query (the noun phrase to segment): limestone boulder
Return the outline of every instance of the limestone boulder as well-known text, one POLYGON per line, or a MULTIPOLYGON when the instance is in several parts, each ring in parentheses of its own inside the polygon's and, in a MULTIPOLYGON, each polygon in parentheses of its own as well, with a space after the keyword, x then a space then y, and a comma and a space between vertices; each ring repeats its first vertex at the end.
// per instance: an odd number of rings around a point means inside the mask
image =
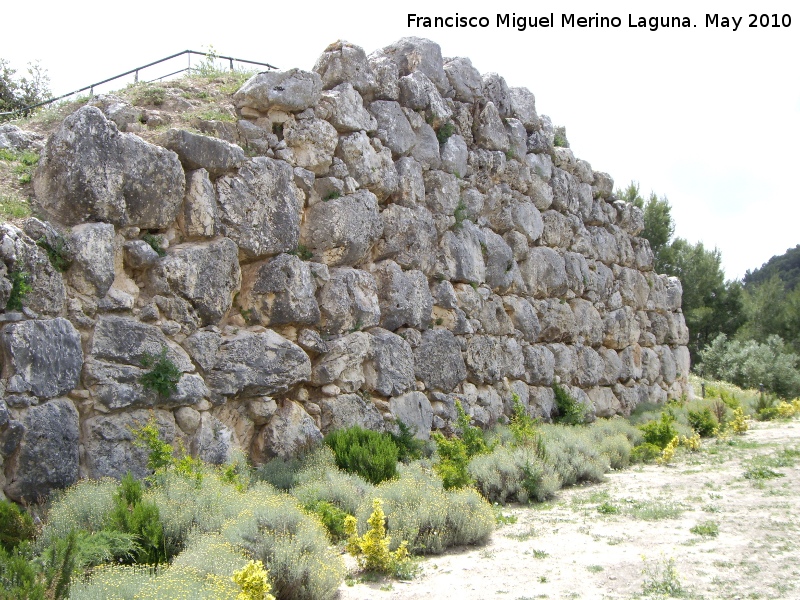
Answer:
POLYGON ((511 114, 519 120, 526 130, 532 131, 538 129, 541 125, 535 104, 535 95, 526 88, 518 87, 513 87, 509 89, 509 93, 511 108, 511 114))
POLYGON ((513 296, 504 296, 503 301, 504 307, 513 324, 514 329, 520 332, 525 341, 532 344, 537 341, 541 330, 541 325, 534 309, 530 303, 524 298, 513 296))
POLYGON ((0 126, 0 149, 6 149, 16 151, 32 150, 33 151, 40 151, 45 143, 42 136, 34 132, 23 130, 16 126, 9 123, 5 123, 0 126))
POLYGON ((356 193, 316 203, 307 210, 301 232, 301 243, 314 253, 315 259, 330 266, 354 266, 364 259, 383 232, 383 224, 378 208, 378 201, 375 195, 365 190, 361 190, 356 193))
POLYGON ((309 170, 317 175, 324 175, 329 171, 335 150, 339 140, 336 128, 326 120, 315 118, 305 119, 289 120, 284 123, 283 131, 284 141, 293 154, 295 165, 309 170))
POLYGON ((320 387, 330 384, 334 384, 342 391, 349 393, 357 392, 366 381, 365 364, 371 354, 372 349, 371 344, 372 338, 369 334, 362 332, 354 332, 329 342, 326 352, 317 358, 314 362, 310 381, 312 385, 320 387))
POLYGON ((342 84, 349 83, 362 95, 370 95, 376 88, 375 77, 364 50, 360 47, 343 40, 339 40, 328 46, 316 61, 312 70, 321 76, 323 89, 328 90, 336 87, 342 84))
POLYGON ((390 411, 395 418, 407 425, 417 439, 426 440, 430 439, 430 434, 433 418, 433 410, 430 402, 425 394, 416 391, 412 391, 402 395, 391 398, 389 402, 390 411))
POLYGON ((469 283, 482 283, 485 279, 485 266, 481 244, 483 237, 480 230, 470 221, 465 221, 454 230, 448 230, 442 237, 438 254, 437 269, 447 280, 469 283))
POLYGON ((464 58, 458 57, 449 59, 443 64, 444 71, 453 90, 454 98, 460 102, 471 103, 477 98, 482 97, 483 83, 480 73, 472 64, 469 58, 464 58))
POLYGON ((466 378, 467 374, 466 368, 459 344, 455 337, 450 331, 442 329, 425 330, 422 336, 420 344, 414 349, 415 371, 415 376, 424 383, 426 389, 441 391, 447 393, 451 392, 455 386, 466 378))
POLYGON ((45 214, 66 225, 100 221, 116 225, 158 229, 167 227, 175 220, 183 198, 185 182, 183 170, 176 154, 164 148, 150 144, 133 134, 124 134, 95 107, 85 106, 68 116, 48 141, 34 176, 35 206, 45 214))
POLYGON ((458 178, 466 175, 468 168, 468 159, 469 153, 467 145, 463 137, 457 134, 451 135, 441 147, 440 151, 441 165, 441 169, 449 173, 453 174, 458 178))
POLYGON ((182 213, 179 213, 178 221, 188 237, 198 237, 205 238, 214 237, 219 229, 219 218, 215 190, 208 173, 204 168, 186 172, 186 191, 182 213))
POLYGON ((576 372, 573 378, 573 383, 582 388, 589 388, 597 385, 603 376, 605 369, 605 363, 600 355, 593 348, 579 344, 575 346, 576 352, 576 372))
POLYGON ((510 149, 509 139, 505 127, 498 109, 493 102, 488 102, 481 112, 476 123, 474 133, 476 145, 489 150, 505 152, 510 149))
POLYGON ((569 301, 569 305, 575 317, 577 329, 577 339, 583 342, 586 346, 597 347, 602 343, 604 336, 604 325, 603 320, 599 312, 590 301, 576 298, 569 301))
POLYGON ((342 394, 331 398, 324 398, 321 402, 321 417, 322 431, 326 433, 336 430, 356 426, 375 431, 385 431, 385 422, 380 412, 372 403, 366 400, 360 394, 342 394))
POLYGON ((330 269, 330 279, 319 288, 317 298, 321 313, 321 332, 332 335, 346 333, 375 326, 380 323, 381 313, 376 282, 373 275, 365 271, 345 267, 330 269))
POLYGON ((297 403, 290 400, 284 400, 268 423, 259 432, 254 440, 251 456, 255 464, 261 464, 274 457, 288 458, 297 455, 322 441, 322 435, 313 418, 297 403))
POLYGON ((114 239, 115 233, 114 226, 106 223, 88 223, 73 227, 69 240, 72 257, 72 263, 68 272, 69 283, 79 292, 88 295, 102 297, 106 295, 115 278, 114 261, 114 239))
POLYGON ((638 341, 640 334, 640 328, 634 312, 630 307, 625 306, 619 309, 608 312, 604 318, 604 326, 605 330, 604 341, 604 345, 611 348, 620 350, 638 341))
MULTIPOLYGON (((335 154, 346 165, 350 175, 357 181, 359 185, 366 188, 372 192, 382 201, 398 189, 399 179, 392 158, 391 149, 382 147, 377 151, 364 131, 343 135, 339 139, 335 154)), ((376 145, 380 144, 379 140, 376 145)))
POLYGON ((368 57, 368 61, 375 77, 376 88, 374 94, 374 99, 397 101, 399 98, 399 70, 397 64, 389 57, 379 51, 372 54, 368 57))
POLYGON ((7 324, 0 332, 0 345, 2 349, 3 375, 6 393, 28 393, 41 398, 51 398, 66 394, 76 387, 79 381, 83 360, 80 334, 69 321, 63 318, 35 320, 7 324))
POLYGON ((400 101, 403 106, 419 111, 426 111, 433 126, 438 127, 449 121, 452 116, 452 111, 442 97, 433 82, 423 73, 416 71, 399 78, 400 96, 400 101))
POLYGON ((234 432, 224 423, 208 412, 202 412, 199 426, 192 438, 190 448, 193 456, 208 464, 221 465, 230 461, 234 448, 235 441, 234 432))
POLYGON ((385 146, 389 148, 394 156, 403 156, 410 152, 416 142, 416 135, 399 103, 392 101, 379 100, 372 102, 369 106, 369 110, 376 123, 375 128, 377 136, 385 146))
POLYGON ((523 280, 527 287, 528 292, 535 298, 551 298, 565 295, 568 289, 568 283, 564 258, 557 252, 551 248, 541 246, 531 248, 527 259, 520 264, 520 268, 523 280))
POLYGON ((394 203, 409 208, 413 208, 422 202, 425 196, 425 190, 422 167, 420 163, 415 159, 411 157, 403 157, 395 163, 396 168, 400 181, 397 189, 393 197, 394 203))
POLYGON ((295 69, 286 71, 266 71, 253 76, 234 94, 233 100, 238 110, 246 108, 262 112, 266 112, 270 110, 278 110, 290 112, 299 112, 316 105, 322 94, 322 80, 319 74, 295 69))
POLYGON ((395 261, 388 260, 378 264, 373 273, 377 286, 381 317, 381 326, 392 331, 404 326, 424 329, 429 325, 433 306, 433 299, 430 292, 427 279, 421 271, 413 270, 403 271, 395 261))
POLYGON ((610 418, 616 415, 623 414, 623 408, 620 402, 611 389, 607 387, 594 387, 589 389, 586 393, 593 407, 596 416, 602 418, 610 418))
POLYGON ((572 343, 576 338, 578 327, 574 313, 566 302, 555 299, 547 299, 534 301, 541 328, 539 339, 543 341, 572 343))
POLYGON ((255 397, 283 393, 296 384, 308 380, 311 374, 311 363, 307 355, 296 345, 270 330, 258 332, 240 330, 236 335, 223 339, 217 351, 217 359, 213 367, 206 373, 206 381, 211 391, 224 396, 255 397))
POLYGON ((420 72, 433 82, 439 92, 445 95, 450 91, 450 85, 444 70, 441 49, 438 44, 430 40, 417 37, 405 37, 382 49, 382 54, 390 59, 397 65, 400 76, 405 76, 415 72, 420 72))
POLYGON ((415 384, 414 365, 414 358, 411 346, 404 338, 384 329, 374 327, 369 333, 371 340, 370 346, 371 350, 370 359, 365 365, 365 388, 384 396, 397 396, 414 389, 415 384))
POLYGON ((514 338, 503 338, 485 335, 476 335, 468 342, 466 352, 466 363, 468 370, 468 376, 474 383, 496 383, 504 378, 517 379, 524 375, 523 355, 520 346, 514 338))
POLYGON ((316 116, 327 121, 340 133, 349 133, 359 131, 371 132, 376 130, 377 124, 375 117, 370 114, 365 107, 361 94, 349 83, 342 83, 331 89, 324 91, 319 104, 315 110, 316 116))
POLYGON ((301 201, 296 187, 292 168, 288 163, 265 157, 256 157, 244 164, 235 176, 226 176, 219 179, 216 185, 219 204, 220 228, 221 233, 236 243, 243 257, 252 260, 295 250, 299 242, 301 201))
POLYGON ((250 322, 257 322, 267 326, 283 325, 291 323, 314 325, 320 321, 320 313, 316 298, 316 283, 309 265, 296 256, 287 254, 282 254, 270 260, 246 266, 244 270, 244 283, 239 300, 244 311, 248 313, 250 322))
POLYGON ((246 160, 244 152, 239 146, 218 138, 194 133, 184 130, 172 128, 162 135, 160 141, 161 145, 177 154, 185 168, 189 170, 204 168, 212 177, 216 177, 239 168, 246 160))
POLYGON ((410 208, 396 204, 390 204, 380 213, 383 224, 383 237, 376 242, 374 251, 376 260, 391 259, 405 269, 415 269, 427 274, 431 272, 435 264, 436 252, 438 237, 432 214, 427 208, 421 206, 410 208))
POLYGON ((502 118, 508 118, 512 116, 511 92, 504 78, 497 73, 491 72, 483 75, 483 94, 485 98, 496 106, 499 113, 502 118))
POLYGON ((161 258, 150 272, 152 285, 162 295, 176 294, 188 301, 196 312, 202 326, 219 322, 231 308, 233 296, 239 289, 241 281, 241 272, 238 261, 238 250, 236 245, 230 238, 220 238, 209 242, 192 242, 170 247, 165 257, 161 258))

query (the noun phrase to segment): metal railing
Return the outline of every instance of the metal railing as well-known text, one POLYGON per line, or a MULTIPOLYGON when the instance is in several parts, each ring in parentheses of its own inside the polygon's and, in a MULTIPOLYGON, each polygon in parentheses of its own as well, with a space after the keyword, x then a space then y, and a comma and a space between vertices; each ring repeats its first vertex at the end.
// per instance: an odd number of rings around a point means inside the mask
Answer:
POLYGON ((267 63, 242 59, 206 52, 200 52, 192 50, 183 51, 138 67, 62 95, 28 106, 12 111, 0 112, 0 117, 27 113, 33 110, 53 103, 88 90, 91 97, 94 95, 94 88, 129 75, 134 74, 134 83, 139 83, 139 77, 140 71, 184 55, 188 56, 188 66, 184 68, 145 82, 149 83, 167 78, 185 72, 192 70, 191 61, 191 55, 199 55, 215 61, 220 59, 229 61, 230 70, 234 71, 234 62, 262 66, 272 70, 278 68, 267 63))

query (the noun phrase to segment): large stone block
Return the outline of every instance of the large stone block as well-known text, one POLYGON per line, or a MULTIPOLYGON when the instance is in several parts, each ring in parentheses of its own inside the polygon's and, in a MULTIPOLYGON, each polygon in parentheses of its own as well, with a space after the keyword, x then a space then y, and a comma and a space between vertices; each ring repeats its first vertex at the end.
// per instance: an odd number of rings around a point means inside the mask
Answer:
POLYGON ((322 80, 319 74, 300 70, 295 68, 287 71, 266 71, 253 76, 235 93, 233 99, 237 109, 248 108, 262 112, 277 110, 293 112, 299 112, 315 105, 320 100, 322 89, 322 80))
POLYGON ((373 273, 376 281, 381 315, 381 326, 389 330, 395 330, 402 326, 424 329, 430 324, 433 301, 425 275, 420 271, 413 270, 403 271, 398 264, 392 261, 383 261, 377 265, 373 273))
POLYGON ((414 349, 415 369, 415 376, 425 384, 427 389, 443 391, 447 393, 467 377, 466 368, 459 344, 455 337, 450 331, 442 329, 434 330, 427 330, 423 333, 420 344, 414 349))
POLYGON ((254 464, 261 464, 269 459, 277 456, 286 458, 297 455, 322 441, 322 435, 311 416, 297 403, 290 400, 284 400, 270 420, 259 432, 254 440, 251 454, 254 464))
POLYGON ((375 278, 369 272, 348 268, 336 268, 330 270, 330 279, 321 286, 317 296, 322 318, 321 330, 327 334, 339 334, 377 326, 380 322, 381 313, 375 278))
POLYGON ((172 128, 161 137, 161 145, 176 153, 184 166, 187 170, 204 169, 214 177, 216 177, 236 169, 242 165, 246 159, 244 152, 239 146, 217 138, 172 128))
POLYGON ((250 322, 256 322, 266 325, 282 325, 292 323, 315 325, 320 321, 320 311, 315 297, 316 284, 309 264, 292 255, 282 254, 273 259, 245 267, 243 278, 244 282, 239 300, 250 322))
POLYGON ((396 419, 405 423, 418 439, 426 440, 430 438, 430 433, 433 417, 433 410, 429 401, 426 395, 420 392, 413 391, 396 397, 391 398, 389 402, 390 410, 396 419))

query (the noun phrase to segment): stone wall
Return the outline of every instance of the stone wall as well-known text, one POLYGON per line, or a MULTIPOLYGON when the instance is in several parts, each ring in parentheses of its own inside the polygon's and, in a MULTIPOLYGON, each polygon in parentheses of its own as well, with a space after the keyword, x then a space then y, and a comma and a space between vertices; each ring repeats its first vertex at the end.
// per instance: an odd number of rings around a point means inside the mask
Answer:
POLYGON ((458 398, 479 425, 490 426, 509 413, 516 394, 533 415, 549 420, 554 411, 553 381, 560 381, 596 417, 628 412, 640 401, 662 401, 688 391, 689 357, 679 281, 652 272, 653 257, 647 241, 637 236, 644 224, 640 209, 614 200, 612 179, 555 142, 551 119, 537 113, 532 92, 508 86, 498 73, 480 74, 466 58, 443 59, 436 43, 408 37, 367 57, 360 47, 341 41, 326 48, 312 71, 265 72, 252 77, 233 97, 240 120, 217 138, 172 128, 153 145, 135 134, 137 111, 117 98, 100 98, 69 116, 46 143, 34 181, 38 219, 0 225, 0 305, 7 306, 13 271, 27 273, 30 287, 23 311, 2 314, 2 396, 0 406, 1 487, 10 498, 29 501, 82 478, 145 473, 145 453, 134 445, 131 430, 154 418, 167 441, 179 441, 203 460, 223 462, 234 448, 244 449, 255 463, 296 451, 332 429, 357 424, 381 430, 402 419, 422 437, 451 426, 458 398), (162 353, 182 372, 176 391, 166 397, 142 385, 146 357, 162 353), (49 262, 46 249, 62 242, 71 266, 62 274, 49 262), (150 234, 167 250, 162 257, 147 240, 150 234))

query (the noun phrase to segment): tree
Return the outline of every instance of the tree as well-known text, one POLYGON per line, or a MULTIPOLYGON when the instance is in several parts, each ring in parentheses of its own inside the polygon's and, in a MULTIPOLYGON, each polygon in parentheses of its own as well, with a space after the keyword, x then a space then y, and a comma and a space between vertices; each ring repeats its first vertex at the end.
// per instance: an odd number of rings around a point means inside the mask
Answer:
POLYGON ((800 352, 800 286, 788 290, 778 273, 773 273, 772 277, 758 284, 749 283, 744 286, 743 299, 743 310, 745 322, 737 334, 738 339, 751 339, 762 343, 771 335, 777 335, 793 346, 794 352, 800 352))
POLYGON ((656 270, 663 273, 659 268, 659 259, 662 251, 667 245, 675 232, 675 226, 671 216, 671 207, 666 196, 660 198, 652 191, 647 201, 640 195, 638 183, 633 181, 625 189, 616 193, 618 199, 632 204, 643 210, 644 216, 644 228, 639 237, 647 239, 654 254, 656 270))
POLYGON ((26 70, 27 75, 20 78, 15 77, 16 71, 6 59, 0 58, 0 112, 8 112, 18 110, 41 102, 51 97, 49 86, 49 77, 45 69, 43 69, 38 61, 29 63, 26 70))

